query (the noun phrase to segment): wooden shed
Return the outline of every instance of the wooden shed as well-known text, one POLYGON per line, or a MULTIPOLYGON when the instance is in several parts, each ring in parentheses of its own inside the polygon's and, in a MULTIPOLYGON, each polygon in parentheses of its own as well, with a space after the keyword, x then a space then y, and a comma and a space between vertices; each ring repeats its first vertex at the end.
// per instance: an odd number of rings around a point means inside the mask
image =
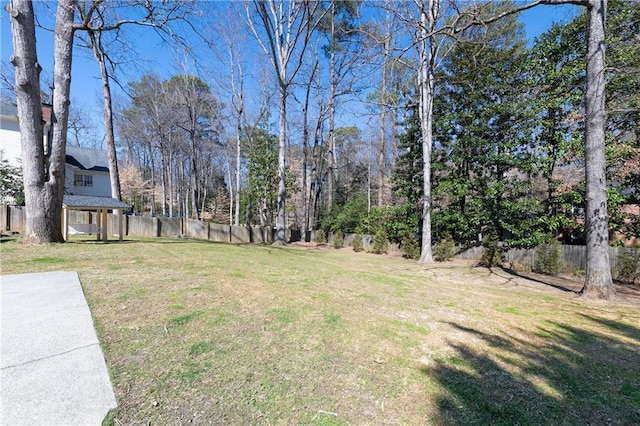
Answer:
POLYGON ((131 206, 114 198, 108 197, 65 195, 63 198, 63 236, 66 242, 71 229, 73 233, 90 234, 96 234, 98 240, 107 241, 108 237, 108 221, 110 216, 107 212, 111 211, 117 216, 118 224, 118 236, 120 241, 122 241, 124 232, 123 215, 123 211, 130 208, 131 206), (96 224, 69 224, 69 210, 95 211, 97 219, 96 224))

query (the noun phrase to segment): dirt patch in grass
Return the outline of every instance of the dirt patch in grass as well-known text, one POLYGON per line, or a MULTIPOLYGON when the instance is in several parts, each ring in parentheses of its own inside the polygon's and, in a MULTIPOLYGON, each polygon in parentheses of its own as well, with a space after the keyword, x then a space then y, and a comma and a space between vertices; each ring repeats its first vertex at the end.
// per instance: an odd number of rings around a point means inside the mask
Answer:
POLYGON ((547 277, 522 277, 503 270, 487 270, 461 261, 425 266, 394 256, 378 256, 345 249, 230 245, 194 241, 162 239, 110 244, 76 242, 42 247, 3 243, 0 255, 4 274, 66 269, 77 269, 90 306, 115 387, 119 405, 111 420, 117 424, 220 424, 560 424, 640 424, 640 312, 635 296, 611 303, 582 300, 565 281, 546 282, 547 277), (62 262, 36 261, 45 258, 66 260, 62 262))

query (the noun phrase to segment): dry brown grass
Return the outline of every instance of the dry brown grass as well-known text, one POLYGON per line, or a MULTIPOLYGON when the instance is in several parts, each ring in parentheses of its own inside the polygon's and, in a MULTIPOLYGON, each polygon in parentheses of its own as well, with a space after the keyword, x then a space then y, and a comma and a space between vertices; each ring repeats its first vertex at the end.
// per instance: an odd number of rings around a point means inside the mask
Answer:
POLYGON ((116 424, 399 424, 640 424, 640 311, 634 301, 588 302, 569 292, 499 270, 476 268, 456 262, 426 267, 401 258, 310 247, 265 247, 164 239, 105 244, 76 240, 68 245, 24 246, 11 241, 0 245, 3 274, 53 270, 77 270, 98 330, 120 406, 110 420, 116 424))

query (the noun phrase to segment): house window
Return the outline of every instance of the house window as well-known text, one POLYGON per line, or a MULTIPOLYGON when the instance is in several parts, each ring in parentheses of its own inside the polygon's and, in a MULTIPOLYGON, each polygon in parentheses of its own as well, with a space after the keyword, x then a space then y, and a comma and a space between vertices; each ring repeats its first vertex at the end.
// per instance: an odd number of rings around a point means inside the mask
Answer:
POLYGON ((93 185, 93 176, 91 175, 74 174, 74 186, 81 187, 92 187, 93 185))

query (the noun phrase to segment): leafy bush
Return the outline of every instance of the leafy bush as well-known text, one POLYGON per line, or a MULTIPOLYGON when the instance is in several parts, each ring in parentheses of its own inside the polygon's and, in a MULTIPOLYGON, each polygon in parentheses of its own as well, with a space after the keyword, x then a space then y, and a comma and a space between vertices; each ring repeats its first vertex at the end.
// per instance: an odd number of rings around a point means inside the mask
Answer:
POLYGON ((342 231, 338 230, 338 231, 334 233, 333 243, 333 247, 336 249, 341 249, 344 245, 344 235, 342 231))
POLYGON ((454 257, 456 252, 455 244, 450 234, 445 234, 443 238, 435 244, 434 249, 434 259, 437 261, 447 261, 454 257))
POLYGON ((534 266, 533 270, 536 272, 548 275, 557 275, 562 266, 561 252, 561 248, 559 244, 554 242, 546 244, 543 244, 537 247, 535 257, 534 266))
POLYGON ((362 235, 363 234, 357 233, 353 235, 352 243, 352 247, 355 252, 359 252, 363 251, 363 239, 362 235))
POLYGON ((344 233, 354 232, 358 226, 366 221, 367 215, 367 201, 366 197, 361 196, 348 201, 342 205, 337 205, 329 212, 323 212, 320 222, 320 226, 324 229, 334 232, 341 231, 344 233))
POLYGON ((635 281, 640 279, 640 249, 625 249, 617 258, 617 278, 622 281, 631 283, 635 283, 635 281))
POLYGON ((321 229, 316 230, 315 235, 315 242, 318 243, 326 243, 327 239, 326 238, 326 234, 324 230, 325 229, 319 228, 321 229))
POLYGON ((480 264, 486 267, 492 267, 498 265, 502 263, 502 249, 499 245, 499 239, 497 234, 494 230, 490 230, 490 231, 486 233, 484 238, 483 245, 484 249, 481 257, 480 264))
POLYGON ((374 235, 373 242, 372 252, 375 254, 387 254, 389 247, 389 240, 386 231, 381 229, 374 235))
POLYGON ((420 247, 419 240, 408 233, 402 240, 403 257, 409 259, 419 259, 420 255, 421 248, 420 247))
POLYGON ((414 233, 419 231, 418 226, 418 219, 408 206, 387 206, 385 207, 376 207, 372 208, 370 213, 365 222, 364 227, 366 232, 374 235, 380 230, 385 230, 387 237, 390 241, 401 242, 405 235, 414 233))

